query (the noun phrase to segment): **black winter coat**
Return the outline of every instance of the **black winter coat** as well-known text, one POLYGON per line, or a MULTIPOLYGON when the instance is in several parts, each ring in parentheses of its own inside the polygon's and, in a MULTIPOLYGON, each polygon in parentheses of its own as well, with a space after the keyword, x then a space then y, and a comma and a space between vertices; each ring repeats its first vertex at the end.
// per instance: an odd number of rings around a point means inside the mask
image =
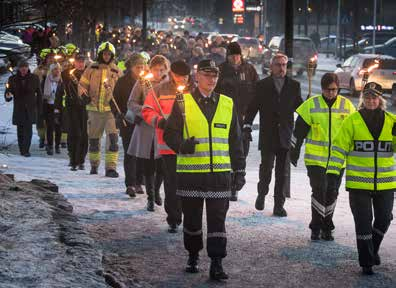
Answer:
POLYGON ((10 99, 4 98, 8 102, 14 100, 12 121, 13 125, 18 125, 35 124, 38 118, 42 113, 42 94, 40 86, 40 81, 38 76, 33 74, 29 71, 26 76, 22 77, 19 72, 15 75, 11 76, 8 80, 9 88, 5 90, 5 94, 9 91, 14 97, 10 99))
MULTIPOLYGON (((126 73, 126 74, 119 78, 115 85, 113 93, 115 101, 116 101, 121 111, 124 115, 126 114, 128 109, 127 106, 128 100, 132 90, 137 80, 132 77, 130 73, 131 72, 126 73)), ((113 113, 116 113, 115 108, 111 102, 111 104, 113 113)))
POLYGON ((248 106, 254 97, 255 93, 255 88, 256 82, 260 79, 253 65, 245 62, 242 63, 237 70, 228 62, 226 61, 219 66, 220 72, 218 83, 216 88, 216 92, 220 93, 229 97, 233 99, 237 112, 240 125, 242 125, 248 106))
POLYGON ((257 82, 256 87, 256 94, 249 106, 245 119, 244 125, 252 125, 254 118, 259 110, 260 114, 259 150, 267 150, 275 147, 278 148, 290 149, 290 142, 294 124, 294 113, 295 111, 303 101, 301 95, 300 83, 286 76, 283 88, 280 94, 276 90, 273 78, 270 76, 257 82))

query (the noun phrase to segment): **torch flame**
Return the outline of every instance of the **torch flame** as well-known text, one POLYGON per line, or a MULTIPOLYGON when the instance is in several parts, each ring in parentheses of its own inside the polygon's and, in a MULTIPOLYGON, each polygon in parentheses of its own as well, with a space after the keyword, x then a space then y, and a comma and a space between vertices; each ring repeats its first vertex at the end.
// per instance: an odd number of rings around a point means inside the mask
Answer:
POLYGON ((183 92, 185 88, 185 86, 183 85, 181 85, 177 87, 177 89, 179 92, 183 92))
POLYGON ((108 80, 106 77, 103 81, 104 84, 106 84, 108 80))
POLYGON ((70 74, 71 75, 74 73, 75 69, 73 69, 69 72, 70 74))
POLYGON ((69 61, 70 63, 74 63, 75 61, 75 59, 74 58, 70 58, 69 61))
POLYGON ((141 77, 143 77, 145 72, 143 71, 141 71, 139 75, 141 77))
POLYGON ((8 70, 11 72, 13 72, 13 68, 11 67, 10 66, 8 70))
POLYGON ((58 60, 62 58, 63 57, 59 55, 55 55, 54 58, 56 60, 58 60))
POLYGON ((375 61, 376 63, 372 65, 369 67, 368 66, 367 72, 370 73, 374 70, 378 68, 379 66, 379 64, 377 60, 375 61))
POLYGON ((9 87, 9 83, 6 83, 6 87, 8 90, 9 87))
POLYGON ((198 67, 198 66, 196 63, 193 67, 196 71, 198 67))
POLYGON ((90 52, 87 52, 88 59, 89 58, 90 58, 91 55, 90 52))
POLYGON ((155 76, 151 73, 149 73, 145 76, 144 77, 145 80, 149 80, 153 78, 155 76))

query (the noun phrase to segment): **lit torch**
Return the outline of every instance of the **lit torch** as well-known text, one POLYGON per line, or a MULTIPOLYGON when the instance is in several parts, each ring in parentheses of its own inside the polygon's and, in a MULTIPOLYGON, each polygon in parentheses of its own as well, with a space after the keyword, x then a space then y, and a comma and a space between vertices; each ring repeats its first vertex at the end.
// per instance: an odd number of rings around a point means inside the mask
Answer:
POLYGON ((14 75, 13 71, 13 67, 10 66, 8 69, 12 75, 14 75))
POLYGON ((370 66, 366 69, 362 69, 359 73, 359 75, 363 76, 362 79, 361 86, 363 91, 364 86, 368 83, 369 77, 372 72, 379 67, 379 59, 375 59, 374 62, 374 64, 370 66))
POLYGON ((55 61, 57 61, 61 59, 63 57, 60 55, 56 54, 54 57, 55 61))
POLYGON ((69 64, 73 64, 75 61, 75 59, 74 58, 69 58, 69 60, 67 60, 71 63, 69 64))
POLYGON ((308 94, 307 99, 310 98, 310 97, 312 93, 312 78, 314 74, 314 72, 316 68, 318 56, 315 54, 314 56, 310 58, 308 62, 307 69, 308 83, 309 85, 308 90, 308 94))
POLYGON ((10 87, 9 83, 8 82, 5 84, 6 88, 6 98, 8 99, 12 98, 11 93, 8 91, 10 87))
POLYGON ((185 129, 187 137, 188 138, 190 138, 188 128, 186 121, 185 110, 185 105, 183 93, 185 86, 181 85, 177 87, 176 98, 177 103, 179 106, 180 111, 181 111, 185 129))

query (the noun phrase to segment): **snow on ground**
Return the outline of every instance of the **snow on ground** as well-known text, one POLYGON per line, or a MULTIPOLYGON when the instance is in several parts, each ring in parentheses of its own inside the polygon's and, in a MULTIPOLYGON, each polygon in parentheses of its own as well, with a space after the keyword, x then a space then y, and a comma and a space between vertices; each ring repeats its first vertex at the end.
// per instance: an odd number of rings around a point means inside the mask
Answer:
POLYGON ((319 71, 334 72, 336 69, 336 65, 342 63, 344 62, 337 59, 332 55, 330 54, 327 58, 326 54, 320 53, 318 55, 318 59, 317 70, 319 71))

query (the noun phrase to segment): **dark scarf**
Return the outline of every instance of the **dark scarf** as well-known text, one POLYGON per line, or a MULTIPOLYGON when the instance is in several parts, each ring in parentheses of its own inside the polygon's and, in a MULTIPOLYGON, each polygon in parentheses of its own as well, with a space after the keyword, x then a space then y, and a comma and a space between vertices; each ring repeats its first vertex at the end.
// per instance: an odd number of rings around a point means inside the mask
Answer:
POLYGON ((378 108, 373 110, 369 110, 369 109, 364 108, 360 110, 359 111, 359 112, 364 120, 368 128, 374 139, 378 139, 381 133, 384 123, 385 116, 385 112, 382 109, 378 108))

